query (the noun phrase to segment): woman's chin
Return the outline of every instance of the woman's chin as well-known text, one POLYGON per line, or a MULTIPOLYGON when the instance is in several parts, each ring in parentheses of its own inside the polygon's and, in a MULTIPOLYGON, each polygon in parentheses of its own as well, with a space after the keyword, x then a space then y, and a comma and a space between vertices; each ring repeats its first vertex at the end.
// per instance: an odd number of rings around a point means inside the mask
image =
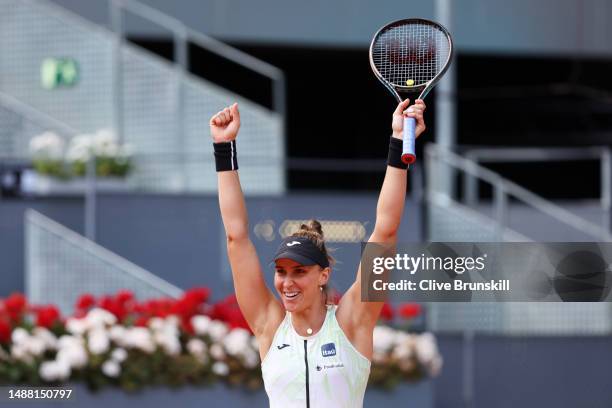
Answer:
POLYGON ((283 304, 286 311, 290 312, 294 312, 297 310, 297 306, 296 302, 288 301, 284 301, 283 304))

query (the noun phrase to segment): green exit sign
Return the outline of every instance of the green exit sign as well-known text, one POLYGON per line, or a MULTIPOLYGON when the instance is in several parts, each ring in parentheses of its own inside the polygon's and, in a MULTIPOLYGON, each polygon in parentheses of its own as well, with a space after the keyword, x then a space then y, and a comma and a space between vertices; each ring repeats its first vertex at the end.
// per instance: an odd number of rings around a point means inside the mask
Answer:
POLYGON ((72 87, 79 81, 79 68, 76 60, 69 58, 45 58, 41 65, 41 83, 43 88, 48 89, 55 89, 63 87, 72 87))

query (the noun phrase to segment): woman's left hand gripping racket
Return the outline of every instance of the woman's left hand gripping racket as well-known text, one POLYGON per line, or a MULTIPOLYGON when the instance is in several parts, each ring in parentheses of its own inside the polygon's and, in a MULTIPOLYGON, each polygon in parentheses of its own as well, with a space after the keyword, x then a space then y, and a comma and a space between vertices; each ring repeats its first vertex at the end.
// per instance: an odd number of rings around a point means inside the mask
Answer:
MULTIPOLYGON (((420 93, 417 99, 424 99, 429 92, 447 70, 451 60, 453 49, 452 41, 449 31, 439 24, 425 19, 405 19, 390 23, 381 28, 375 35, 370 46, 369 55, 371 68, 376 76, 396 98, 400 103, 403 99, 399 93, 420 93)), ((415 119, 406 117, 403 126, 403 142, 402 161, 407 164, 416 162, 415 147, 415 119)))

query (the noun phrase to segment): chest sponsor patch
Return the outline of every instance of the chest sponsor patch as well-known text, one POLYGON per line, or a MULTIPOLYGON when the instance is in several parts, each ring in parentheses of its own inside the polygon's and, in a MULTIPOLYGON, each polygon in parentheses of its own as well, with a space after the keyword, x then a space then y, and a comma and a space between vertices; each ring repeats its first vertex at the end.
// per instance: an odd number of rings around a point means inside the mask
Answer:
POLYGON ((337 363, 318 365, 316 366, 316 370, 319 371, 336 368, 343 368, 344 366, 345 365, 341 362, 337 363))
POLYGON ((328 343, 321 346, 321 352, 323 357, 327 357, 334 356, 336 355, 336 351, 335 344, 333 343, 328 343))

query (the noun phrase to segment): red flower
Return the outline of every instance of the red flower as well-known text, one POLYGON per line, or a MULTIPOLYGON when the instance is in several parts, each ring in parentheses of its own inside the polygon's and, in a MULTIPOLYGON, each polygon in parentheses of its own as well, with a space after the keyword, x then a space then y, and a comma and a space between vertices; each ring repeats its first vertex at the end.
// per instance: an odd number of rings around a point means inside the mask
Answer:
POLYGON ((181 319, 181 327, 183 331, 190 335, 195 335, 195 331, 192 324, 191 325, 191 320, 190 318, 188 319, 181 319))
POLYGON ((393 319, 395 313, 391 305, 387 302, 385 302, 382 308, 380 316, 383 320, 389 321, 393 319))
POLYGON ((20 293, 12 293, 4 302, 5 308, 10 317, 14 321, 19 321, 22 315, 25 311, 27 306, 27 302, 25 296, 20 293))
POLYGON ((91 294, 88 293, 81 295, 78 299, 75 305, 75 308, 79 311, 83 311, 88 309, 94 306, 95 304, 95 297, 91 294))
POLYGON ((420 304, 414 303, 404 303, 399 309, 399 314, 402 318, 407 319, 411 319, 416 317, 420 315, 421 313, 421 308, 420 304))
POLYGON ((235 295, 231 295, 211 307, 210 317, 213 319, 220 320, 228 324, 232 328, 242 328, 251 331, 242 313, 239 308, 237 300, 235 295))
POLYGON ((184 297, 190 299, 193 303, 200 304, 205 303, 208 298, 210 294, 210 289, 203 287, 199 287, 197 288, 193 288, 189 290, 184 293, 184 297))
POLYGON ((0 319, 0 343, 8 343, 11 337, 11 333, 12 331, 10 323, 4 319, 0 319))
POLYGON ((137 318, 134 323, 134 326, 141 327, 146 327, 148 323, 149 318, 145 316, 141 316, 137 318))
POLYGON ((36 325, 41 327, 50 328, 60 319, 60 313, 56 306, 50 305, 46 306, 37 308, 36 313, 36 325))
POLYGON ((130 301, 134 300, 134 295, 131 291, 127 290, 120 290, 117 294, 115 298, 117 302, 121 304, 125 304, 130 301))
POLYGON ((127 313, 125 306, 117 301, 114 297, 110 296, 104 296, 99 302, 99 306, 104 309, 113 314, 119 320, 117 321, 121 321, 126 317, 127 313))

